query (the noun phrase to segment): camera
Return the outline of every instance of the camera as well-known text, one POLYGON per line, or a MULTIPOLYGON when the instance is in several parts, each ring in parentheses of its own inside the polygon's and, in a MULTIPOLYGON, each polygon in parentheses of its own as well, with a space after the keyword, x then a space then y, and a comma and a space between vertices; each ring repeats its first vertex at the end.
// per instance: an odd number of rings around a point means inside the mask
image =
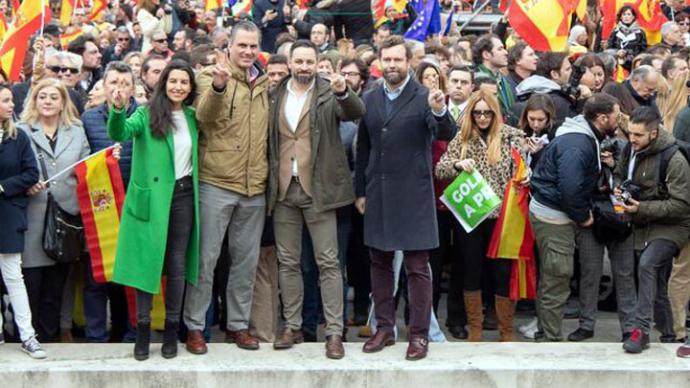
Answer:
POLYGON ((586 67, 582 65, 572 65, 572 72, 570 76, 568 84, 567 84, 562 87, 562 91, 566 94, 570 96, 575 100, 579 99, 580 95, 580 91, 579 86, 581 80, 586 71, 586 67))
POLYGON ((620 188, 622 192, 621 197, 622 201, 627 204, 631 199, 639 201, 641 194, 641 188, 630 180, 625 180, 627 181, 622 182, 620 188))
POLYGON ((613 137, 606 137, 600 144, 600 152, 610 152, 615 160, 618 157, 624 146, 623 140, 613 137))

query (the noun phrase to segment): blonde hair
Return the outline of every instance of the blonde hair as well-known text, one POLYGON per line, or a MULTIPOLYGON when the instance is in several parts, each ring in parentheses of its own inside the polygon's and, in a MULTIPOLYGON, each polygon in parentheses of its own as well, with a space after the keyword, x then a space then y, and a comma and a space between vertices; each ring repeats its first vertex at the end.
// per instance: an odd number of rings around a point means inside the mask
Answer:
POLYGON ((678 76, 671 80, 667 80, 661 77, 658 90, 657 103, 663 119, 664 127, 669 130, 673 128, 677 116, 687 105, 688 97, 689 93, 685 83, 689 80, 688 72, 683 76, 678 76))
POLYGON ((470 141, 474 138, 480 136, 480 131, 475 122, 472 113, 475 107, 480 101, 484 101, 494 113, 488 132, 487 141, 487 156, 489 165, 495 165, 500 162, 501 154, 501 129, 503 126, 503 120, 501 114, 500 106, 496 97, 482 90, 478 90, 471 95, 467 103, 460 126, 460 131, 459 135, 462 142, 461 155, 461 159, 465 159, 467 154, 467 148, 470 141))
POLYGON ((60 81, 56 79, 48 78, 41 81, 32 87, 27 103, 20 117, 20 121, 29 124, 33 124, 39 121, 40 117, 36 105, 37 96, 42 90, 49 87, 53 87, 57 89, 61 97, 63 105, 58 122, 58 127, 62 127, 81 126, 82 124, 79 118, 78 112, 71 100, 66 86, 60 81))
MULTIPOLYGON (((5 133, 7 138, 16 138, 17 130, 15 126, 11 114, 9 118, 0 122, 0 126, 5 133)), ((0 93, 2 90, 6 90, 11 93, 11 90, 8 85, 4 84, 0 84, 0 93)), ((4 140, 0 137, 0 143, 4 140)))

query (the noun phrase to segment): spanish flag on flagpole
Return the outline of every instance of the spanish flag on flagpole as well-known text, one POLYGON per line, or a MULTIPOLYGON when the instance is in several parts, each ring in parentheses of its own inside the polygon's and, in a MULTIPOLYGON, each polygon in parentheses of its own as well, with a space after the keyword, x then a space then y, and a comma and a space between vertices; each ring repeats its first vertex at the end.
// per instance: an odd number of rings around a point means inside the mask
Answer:
POLYGON ((62 0, 62 4, 60 14, 60 24, 63 26, 69 26, 75 9, 78 7, 79 0, 62 0))
POLYGON ((516 183, 522 180, 529 174, 527 166, 517 149, 512 148, 511 152, 515 167, 515 172, 505 191, 501 210, 495 226, 487 254, 489 258, 504 259, 514 259, 511 270, 510 289, 510 298, 516 300, 528 298, 532 299, 536 297, 536 272, 534 256, 534 236, 528 216, 529 187, 521 186, 516 183))
POLYGON ((125 193, 118 163, 112 155, 113 148, 109 148, 96 154, 75 166, 75 173, 77 177, 77 196, 83 220, 87 245, 91 259, 91 266, 94 279, 97 283, 104 283, 112 280, 120 222, 125 193))
POLYGON ((60 37, 60 42, 63 49, 63 50, 67 50, 69 43, 76 39, 77 38, 83 33, 83 29, 80 27, 81 28, 77 28, 72 31, 68 33, 62 34, 60 37))
POLYGON ((51 14, 49 6, 49 1, 41 1, 33 0, 31 1, 25 1, 18 7, 13 25, 10 28, 0 46, 0 64, 10 81, 18 81, 26 52, 29 50, 30 38, 33 34, 40 30, 43 24, 47 24, 51 19, 51 14))
POLYGON ((508 22, 518 35, 522 38, 536 51, 566 51, 572 13, 576 11, 579 7, 575 0, 533 0, 527 1, 517 0, 510 3, 508 22))

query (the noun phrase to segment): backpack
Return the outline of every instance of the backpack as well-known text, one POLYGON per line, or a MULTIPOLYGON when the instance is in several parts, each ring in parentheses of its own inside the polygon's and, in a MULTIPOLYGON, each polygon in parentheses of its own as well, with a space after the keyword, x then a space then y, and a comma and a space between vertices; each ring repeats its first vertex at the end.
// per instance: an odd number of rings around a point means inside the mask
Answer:
POLYGON ((661 156, 658 168, 659 168, 657 176, 657 183, 661 193, 668 196, 668 190, 666 186, 667 170, 669 163, 674 154, 679 151, 690 165, 690 143, 679 140, 675 140, 674 144, 668 147, 661 152, 661 156))

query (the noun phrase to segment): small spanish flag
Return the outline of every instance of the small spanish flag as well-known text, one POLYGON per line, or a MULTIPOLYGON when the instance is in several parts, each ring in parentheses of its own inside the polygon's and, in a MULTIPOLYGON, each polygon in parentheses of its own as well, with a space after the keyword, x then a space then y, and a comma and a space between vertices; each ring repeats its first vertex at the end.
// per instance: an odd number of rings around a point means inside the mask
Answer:
POLYGON ((83 33, 83 30, 80 26, 79 28, 75 28, 70 32, 65 33, 60 36, 60 42, 63 49, 63 50, 67 50, 69 44, 83 33))
POLYGON ((531 260, 534 256, 534 236, 528 218, 528 209, 529 187, 521 186, 516 182, 522 181, 528 175, 528 169, 518 150, 513 147, 511 151, 514 164, 516 166, 513 178, 509 182, 504 193, 504 197, 500 214, 495 226, 487 255, 492 258, 515 259, 531 260))
MULTIPOLYGON (((166 279, 164 275, 161 280, 161 284, 160 293, 153 296, 151 316, 151 328, 154 330, 163 330, 166 315, 165 306, 166 279)), ((130 323, 132 327, 136 327, 137 325, 136 289, 131 287, 125 287, 125 291, 127 300, 129 317, 130 323)))
POLYGON ((510 292, 509 296, 512 300, 527 299, 534 299, 536 295, 536 277, 534 253, 534 236, 528 216, 529 187, 521 186, 517 184, 529 174, 526 164, 517 149, 513 148, 511 150, 513 161, 516 167, 514 175, 506 188, 500 214, 495 226, 487 255, 492 258, 513 259, 509 288, 510 292))
POLYGON ((628 77, 628 72, 622 65, 618 64, 615 71, 614 76, 614 81, 617 83, 621 83, 625 81, 628 77))
POLYGON ((3 38, 0 48, 0 65, 11 82, 20 80, 20 75, 26 52, 29 50, 30 37, 40 29, 43 24, 48 24, 51 19, 51 14, 48 2, 44 2, 44 8, 41 8, 41 1, 25 1, 17 8, 13 8, 16 12, 13 24, 3 38))
POLYGON ((94 280, 99 283, 110 282, 113 274, 120 223, 120 218, 125 195, 122 179, 118 163, 112 155, 113 148, 109 148, 104 151, 97 153, 75 166, 75 173, 77 177, 77 198, 80 206, 87 244, 91 259, 91 266, 94 280))

